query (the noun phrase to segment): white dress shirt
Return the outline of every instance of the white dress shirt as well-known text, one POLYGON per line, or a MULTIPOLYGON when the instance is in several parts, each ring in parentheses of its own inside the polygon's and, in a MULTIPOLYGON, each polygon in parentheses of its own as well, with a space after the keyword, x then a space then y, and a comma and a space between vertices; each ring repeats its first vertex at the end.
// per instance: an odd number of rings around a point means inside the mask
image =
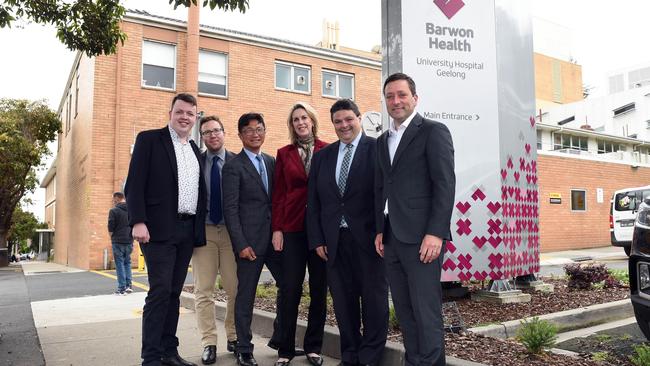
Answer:
MULTIPOLYGON (((345 147, 349 144, 343 143, 345 142, 340 141, 339 147, 336 168, 335 173, 335 177, 337 184, 339 179, 341 166, 344 158, 345 152, 345 147)), ((355 139, 351 142, 352 146, 350 161, 350 167, 351 165, 358 145, 362 134, 363 133, 359 132, 355 139)))
MULTIPOLYGON (((392 165, 396 152, 405 131, 410 124, 412 120, 417 112, 414 111, 405 121, 401 123, 399 127, 396 130, 394 120, 391 120, 389 127, 387 141, 388 148, 391 165, 392 165)), ((384 214, 388 216, 388 198, 385 204, 384 214)))
POLYGON ((196 214, 199 192, 199 179, 201 174, 198 160, 189 141, 183 143, 174 129, 168 126, 174 148, 177 163, 178 183, 178 213, 187 214, 196 214))

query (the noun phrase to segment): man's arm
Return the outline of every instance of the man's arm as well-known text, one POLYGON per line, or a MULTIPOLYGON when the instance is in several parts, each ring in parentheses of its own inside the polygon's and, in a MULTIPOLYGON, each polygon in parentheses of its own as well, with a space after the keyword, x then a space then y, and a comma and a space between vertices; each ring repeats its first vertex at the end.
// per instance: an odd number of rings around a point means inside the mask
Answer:
POLYGON ((384 216, 385 201, 383 198, 383 185, 384 179, 381 161, 382 155, 381 151, 383 146, 382 142, 386 140, 383 135, 375 141, 376 157, 374 163, 375 164, 374 175, 374 202, 375 224, 376 228, 375 247, 377 253, 382 257, 384 256, 383 235, 385 219, 384 216))
POLYGON ((447 127, 441 123, 435 123, 429 134, 426 146, 426 157, 429 168, 429 177, 431 184, 431 211, 427 225, 427 229, 426 233, 446 240, 452 240, 449 234, 451 217, 454 203, 455 195, 454 149, 451 135, 447 127))
POLYGON ((239 197, 240 183, 241 177, 231 162, 224 164, 222 171, 222 185, 224 218, 233 247, 238 254, 246 248, 250 246, 246 241, 240 220, 239 211, 239 197))
POLYGON ((107 224, 109 235, 113 236, 112 235, 112 234, 115 230, 116 221, 115 218, 114 210, 112 208, 110 211, 109 209, 108 222, 108 226, 107 224))
POLYGON ((133 239, 143 243, 148 243, 150 237, 146 223, 147 220, 145 198, 145 192, 149 173, 151 153, 151 146, 145 134, 141 132, 137 136, 129 167, 129 171, 124 191, 126 195, 129 224, 133 227, 132 232, 133 239))

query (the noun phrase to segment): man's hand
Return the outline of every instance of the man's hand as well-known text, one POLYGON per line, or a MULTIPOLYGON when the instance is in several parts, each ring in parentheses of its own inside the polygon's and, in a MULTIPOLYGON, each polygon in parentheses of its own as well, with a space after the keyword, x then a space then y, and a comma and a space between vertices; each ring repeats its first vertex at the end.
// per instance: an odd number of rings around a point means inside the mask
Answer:
POLYGON ((148 243, 150 239, 150 235, 147 227, 145 223, 143 221, 142 223, 138 223, 134 225, 132 231, 132 238, 142 244, 144 244, 148 243))
POLYGON ((437 258, 440 254, 442 246, 443 240, 437 236, 426 234, 423 238, 419 253, 421 262, 426 263, 430 263, 437 258))
POLYGON ((323 245, 316 247, 316 250, 317 255, 325 261, 328 261, 328 255, 327 246, 323 245))
POLYGON ((253 261, 257 258, 256 257, 254 250, 253 251, 252 247, 248 246, 241 251, 240 250, 239 257, 243 259, 248 259, 249 261, 253 261))
POLYGON ((375 248, 377 253, 383 258, 384 256, 383 234, 384 233, 379 233, 376 235, 375 242, 375 248))
POLYGON ((281 252, 283 249, 283 233, 280 231, 274 231, 272 235, 272 243, 275 251, 281 252))

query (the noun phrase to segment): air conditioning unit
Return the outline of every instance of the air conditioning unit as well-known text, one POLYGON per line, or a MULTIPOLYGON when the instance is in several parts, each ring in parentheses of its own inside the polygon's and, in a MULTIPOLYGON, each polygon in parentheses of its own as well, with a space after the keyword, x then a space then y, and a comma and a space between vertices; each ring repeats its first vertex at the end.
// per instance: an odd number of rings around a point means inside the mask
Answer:
POLYGON ((334 87, 334 82, 330 80, 327 80, 325 83, 325 88, 329 90, 333 89, 334 87))
POLYGON ((306 80, 305 76, 301 75, 298 75, 296 79, 296 83, 299 85, 304 85, 306 84, 306 80))

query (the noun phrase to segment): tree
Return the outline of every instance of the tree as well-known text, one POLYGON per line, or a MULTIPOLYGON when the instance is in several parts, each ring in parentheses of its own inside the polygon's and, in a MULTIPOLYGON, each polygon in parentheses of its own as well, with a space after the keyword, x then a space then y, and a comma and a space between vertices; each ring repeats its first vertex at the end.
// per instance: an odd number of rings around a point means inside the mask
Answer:
POLYGON ((50 153, 46 143, 53 141, 59 132, 61 124, 59 119, 55 113, 51 111, 44 101, 31 102, 26 100, 0 99, 0 267, 7 266, 8 262, 7 253, 7 237, 15 208, 25 194, 34 190, 37 185, 36 168, 40 166, 42 157, 50 153))
POLYGON ((7 238, 8 240, 10 251, 12 247, 18 247, 22 253, 29 251, 30 248, 26 246, 27 239, 31 239, 34 235, 36 229, 40 226, 37 219, 31 212, 23 211, 19 204, 14 210, 7 238))
MULTIPOLYGON (((111 54, 115 53, 118 42, 123 44, 127 37, 120 29, 120 22, 125 13, 125 8, 120 4, 120 0, 79 0, 75 1, 63 0, 5 0, 0 6, 0 28, 11 27, 12 22, 20 18, 28 19, 40 24, 53 24, 57 30, 57 37, 71 50, 83 51, 90 57, 102 54, 111 54)), ((249 0, 202 0, 202 7, 209 6, 213 11, 216 7, 228 11, 233 11, 237 9, 243 13, 247 9, 249 0)), ((169 0, 169 3, 174 5, 174 10, 179 6, 189 7, 191 3, 197 6, 197 0, 169 0)))

